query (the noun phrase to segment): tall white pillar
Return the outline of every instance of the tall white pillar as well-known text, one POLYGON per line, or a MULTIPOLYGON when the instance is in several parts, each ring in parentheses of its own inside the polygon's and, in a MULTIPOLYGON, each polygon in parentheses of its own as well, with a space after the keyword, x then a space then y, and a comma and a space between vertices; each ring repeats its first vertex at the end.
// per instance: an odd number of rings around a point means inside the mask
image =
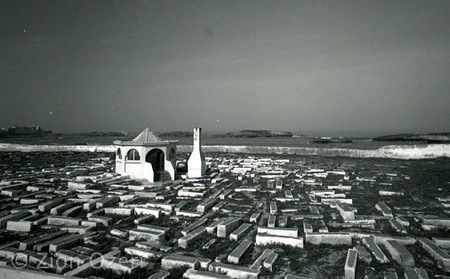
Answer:
POLYGON ((194 142, 193 143, 193 150, 188 160, 188 177, 193 178, 201 177, 205 175, 205 160, 204 155, 201 150, 201 128, 194 128, 193 131, 194 142))

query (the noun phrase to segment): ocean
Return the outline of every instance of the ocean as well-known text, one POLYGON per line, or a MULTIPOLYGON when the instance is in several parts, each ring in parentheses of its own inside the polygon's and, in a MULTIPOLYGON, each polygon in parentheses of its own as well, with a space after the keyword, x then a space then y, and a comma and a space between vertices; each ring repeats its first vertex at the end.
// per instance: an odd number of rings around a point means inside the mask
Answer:
MULTIPOLYGON (((221 145, 244 146, 259 146, 282 147, 295 147, 318 148, 332 148, 365 149, 376 149, 388 145, 410 145, 419 144, 416 142, 405 142, 373 141, 369 138, 354 137, 346 138, 351 140, 351 143, 313 143, 314 137, 304 136, 285 137, 273 138, 250 138, 228 137, 219 137, 214 135, 202 134, 202 145, 221 145)), ((132 136, 124 137, 115 137, 109 136, 93 137, 76 134, 53 134, 55 135, 45 137, 25 138, 8 138, 0 139, 0 143, 32 144, 41 145, 112 145, 114 140, 131 140, 132 136)), ((192 145, 193 140, 192 137, 171 137, 162 139, 167 140, 178 140, 180 145, 192 145)))

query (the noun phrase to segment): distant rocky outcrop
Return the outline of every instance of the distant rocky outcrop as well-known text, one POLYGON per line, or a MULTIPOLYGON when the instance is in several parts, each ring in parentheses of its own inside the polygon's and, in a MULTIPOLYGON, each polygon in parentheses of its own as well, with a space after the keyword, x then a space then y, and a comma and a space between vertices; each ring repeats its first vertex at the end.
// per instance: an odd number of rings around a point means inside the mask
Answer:
POLYGON ((27 138, 38 137, 47 136, 52 134, 52 130, 43 130, 41 127, 37 126, 14 126, 8 128, 0 127, 0 138, 16 138, 29 137, 27 138))
POLYGON ((446 143, 450 142, 450 132, 445 132, 447 133, 440 133, 418 134, 403 134, 387 135, 373 138, 372 140, 375 141, 388 141, 392 142, 413 141, 431 143, 446 143))
POLYGON ((293 134, 290 132, 283 132, 267 130, 243 130, 239 132, 234 132, 228 133, 224 136, 229 137, 233 137, 250 138, 267 137, 265 138, 282 137, 293 137, 293 134))
POLYGON ((192 137, 193 135, 193 133, 188 131, 173 131, 169 132, 161 133, 158 135, 161 137, 192 137))

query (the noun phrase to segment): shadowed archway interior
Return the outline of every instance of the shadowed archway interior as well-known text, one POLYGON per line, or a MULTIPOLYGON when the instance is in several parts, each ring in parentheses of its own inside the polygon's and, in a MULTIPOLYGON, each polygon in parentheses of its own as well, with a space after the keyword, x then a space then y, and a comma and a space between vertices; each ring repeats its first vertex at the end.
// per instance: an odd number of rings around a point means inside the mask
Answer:
POLYGON ((153 149, 147 153, 146 158, 146 162, 151 163, 153 169, 154 175, 154 181, 160 181, 163 176, 164 168, 164 152, 160 149, 153 149))

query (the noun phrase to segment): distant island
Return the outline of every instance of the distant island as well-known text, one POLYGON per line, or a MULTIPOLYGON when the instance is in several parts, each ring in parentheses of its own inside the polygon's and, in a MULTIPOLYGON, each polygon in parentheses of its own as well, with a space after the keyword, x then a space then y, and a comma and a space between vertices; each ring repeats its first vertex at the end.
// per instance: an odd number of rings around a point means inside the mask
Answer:
POLYGON ((52 134, 52 130, 43 130, 41 127, 37 126, 15 126, 7 128, 1 127, 0 130, 0 138, 13 138, 32 137, 38 137, 47 136, 52 134))
POLYGON ((386 141, 395 142, 412 141, 432 143, 446 143, 450 142, 450 132, 446 132, 444 133, 440 133, 418 134, 399 134, 382 136, 373 138, 372 140, 375 141, 386 141))
POLYGON ((158 135, 161 137, 192 137, 193 135, 193 133, 188 131, 173 131, 169 132, 161 133, 158 135))
POLYGON ((267 138, 282 137, 293 137, 293 134, 290 132, 283 132, 267 130, 243 130, 239 132, 231 132, 221 136, 227 137, 231 137, 250 138, 254 138, 263 137, 267 138))

